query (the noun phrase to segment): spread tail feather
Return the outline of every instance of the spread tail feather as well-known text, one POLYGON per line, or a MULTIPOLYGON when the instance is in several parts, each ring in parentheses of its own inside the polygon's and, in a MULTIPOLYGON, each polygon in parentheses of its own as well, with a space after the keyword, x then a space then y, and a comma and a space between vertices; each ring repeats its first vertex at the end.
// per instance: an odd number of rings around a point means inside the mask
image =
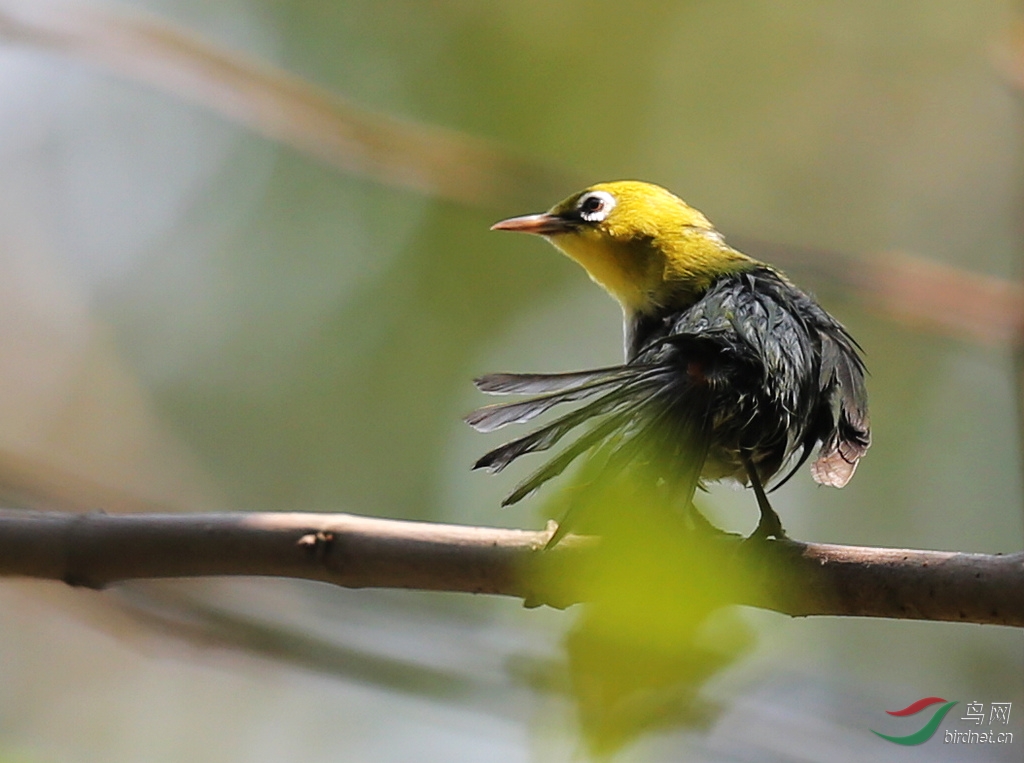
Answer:
POLYGON ((484 393, 500 395, 509 394, 531 394, 554 393, 570 390, 596 381, 627 376, 635 371, 635 367, 620 365, 586 371, 549 374, 532 374, 498 373, 485 375, 474 380, 475 386, 484 393))
MULTIPOLYGON (((676 464, 665 473, 671 484, 666 484, 667 492, 677 501, 699 515, 693 503, 693 497, 700 484, 700 476, 708 451, 708 441, 704 437, 693 441, 694 448, 689 458, 683 461, 684 469, 675 469, 676 464)), ((649 447, 660 433, 656 431, 657 424, 647 424, 626 437, 612 449, 597 472, 601 474, 614 475, 639 456, 642 450, 649 447)), ((573 530, 587 505, 588 494, 585 488, 583 493, 575 495, 559 522, 555 531, 545 545, 545 549, 551 549, 573 530)), ((542 482, 554 476, 557 472, 532 485, 532 478, 523 484, 531 483, 530 490, 536 489, 542 482)), ((697 431, 687 431, 687 438, 696 435, 697 431)), ((595 483, 589 484, 588 488, 594 488, 595 483)), ((505 501, 510 501, 515 494, 505 501)))
POLYGON ((593 417, 608 414, 629 401, 633 390, 632 386, 624 386, 606 393, 597 399, 524 436, 511 441, 487 453, 476 462, 473 469, 486 469, 493 472, 499 472, 518 457, 525 454, 549 449, 573 429, 593 417))
POLYGON ((494 431, 510 424, 525 423, 548 411, 553 407, 564 402, 571 402, 588 398, 606 389, 610 386, 622 383, 622 377, 616 373, 595 381, 516 402, 491 405, 480 408, 466 416, 464 420, 477 431, 484 432, 494 431))
POLYGON ((864 383, 864 366, 859 357, 846 343, 848 339, 845 334, 837 339, 828 335, 823 336, 822 349, 821 386, 835 384, 838 398, 838 417, 835 427, 822 443, 818 456, 811 468, 813 479, 820 484, 841 488, 847 484, 854 474, 858 462, 870 445, 870 427, 867 406, 867 395, 864 383))
POLYGON ((636 406, 630 408, 615 415, 610 416, 602 423, 583 435, 554 458, 519 484, 502 502, 502 506, 513 505, 540 488, 543 484, 559 475, 580 456, 600 444, 616 431, 625 425, 634 412, 636 406))

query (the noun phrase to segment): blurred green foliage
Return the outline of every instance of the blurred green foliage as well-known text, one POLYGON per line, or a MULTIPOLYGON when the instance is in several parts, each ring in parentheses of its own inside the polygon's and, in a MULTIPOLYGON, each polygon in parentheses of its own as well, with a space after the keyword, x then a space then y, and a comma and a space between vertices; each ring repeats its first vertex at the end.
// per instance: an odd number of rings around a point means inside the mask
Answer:
MULTIPOLYGON (((556 512, 568 504, 577 509, 574 525, 601 538, 585 565, 542 566, 537 586, 542 590, 569 591, 586 603, 567 634, 566 646, 572 696, 577 704, 584 740, 590 752, 605 757, 652 728, 707 727, 715 718, 714 708, 697 694, 707 681, 753 647, 753 632, 729 606, 742 599, 750 582, 735 561, 736 540, 703 525, 693 526, 675 494, 665 488, 672 482, 658 478, 679 466, 656 459, 634 464, 620 473, 599 475, 576 496, 566 487, 550 503, 556 512)), ((592 464, 584 467, 581 479, 595 478, 592 464)), ((769 576, 767 565, 757 572, 769 576)))

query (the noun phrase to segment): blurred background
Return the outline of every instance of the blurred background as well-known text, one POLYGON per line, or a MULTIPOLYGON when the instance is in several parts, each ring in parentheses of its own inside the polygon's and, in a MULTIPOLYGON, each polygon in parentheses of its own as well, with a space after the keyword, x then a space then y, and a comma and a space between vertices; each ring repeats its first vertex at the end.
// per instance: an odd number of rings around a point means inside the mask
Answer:
MULTIPOLYGON (((473 459, 502 438, 473 433, 460 417, 483 402, 470 379, 489 370, 555 371, 615 363, 622 353, 619 309, 571 263, 541 241, 487 231, 497 218, 539 210, 600 179, 639 178, 665 184, 707 214, 733 243, 780 266, 823 301, 866 349, 875 445, 845 490, 817 489, 804 470, 773 499, 791 535, 803 540, 986 552, 1019 552, 1024 536, 1021 436, 1024 30, 1020 5, 1003 0, 831 3, 806 2, 418 2, 414 0, 153 0, 113 3, 0 0, 0 493, 9 507, 121 511, 303 510, 529 528, 543 526, 536 499, 502 511, 498 502, 531 464, 494 478, 468 471, 473 459)), ((0 761, 555 761, 581 752, 573 702, 564 690, 563 640, 578 611, 524 610, 516 600, 389 591, 346 591, 290 581, 213 580, 131 585, 104 594, 27 581, 0 584, 0 761)), ((743 609, 753 639, 746 654, 706 685, 697 702, 718 712, 698 727, 669 724, 624 746, 618 761, 760 761, 1019 760, 1024 743, 1024 636, 1011 628, 834 618, 799 619, 743 609), (895 747, 868 732, 910 733, 886 714, 927 695, 959 700, 944 728, 975 728, 956 719, 967 702, 1012 702, 1013 745, 895 747)), ((751 495, 716 486, 703 505, 727 529, 749 533, 757 518, 751 495)))

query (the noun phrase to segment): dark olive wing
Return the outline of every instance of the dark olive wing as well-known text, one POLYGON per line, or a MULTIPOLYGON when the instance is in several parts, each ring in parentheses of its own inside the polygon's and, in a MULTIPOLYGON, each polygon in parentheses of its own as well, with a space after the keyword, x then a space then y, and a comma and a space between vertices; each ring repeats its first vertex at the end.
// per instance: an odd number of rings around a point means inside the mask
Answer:
POLYGON ((725 397, 712 402, 717 410, 744 409, 727 424, 745 418, 751 422, 744 431, 720 431, 711 433, 714 440, 738 443, 753 452, 764 449, 762 476, 765 481, 788 462, 790 468, 773 487, 781 486, 808 458, 820 441, 821 446, 810 471, 818 483, 842 488, 852 477, 857 463, 871 444, 864 365, 856 344, 843 327, 813 299, 770 268, 761 268, 722 280, 688 310, 680 314, 638 357, 647 358, 659 344, 692 343, 696 338, 716 342, 722 350, 718 363, 728 368, 731 388, 739 393, 731 402, 725 397))
POLYGON ((818 483, 835 487, 844 487, 853 476, 859 460, 866 453, 871 441, 864 366, 851 339, 840 328, 839 333, 832 331, 822 333, 821 352, 820 389, 837 412, 832 430, 824 436, 818 456, 811 466, 812 476, 818 483))

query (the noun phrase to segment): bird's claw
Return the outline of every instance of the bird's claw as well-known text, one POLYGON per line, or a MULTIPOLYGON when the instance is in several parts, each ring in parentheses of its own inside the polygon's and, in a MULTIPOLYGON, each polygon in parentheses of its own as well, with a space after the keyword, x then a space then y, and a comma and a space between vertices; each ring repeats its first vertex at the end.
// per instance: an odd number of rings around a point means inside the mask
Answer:
POLYGON ((744 543, 762 542, 770 538, 781 540, 788 538, 777 514, 773 511, 769 514, 762 514, 757 526, 750 536, 745 539, 744 543))

